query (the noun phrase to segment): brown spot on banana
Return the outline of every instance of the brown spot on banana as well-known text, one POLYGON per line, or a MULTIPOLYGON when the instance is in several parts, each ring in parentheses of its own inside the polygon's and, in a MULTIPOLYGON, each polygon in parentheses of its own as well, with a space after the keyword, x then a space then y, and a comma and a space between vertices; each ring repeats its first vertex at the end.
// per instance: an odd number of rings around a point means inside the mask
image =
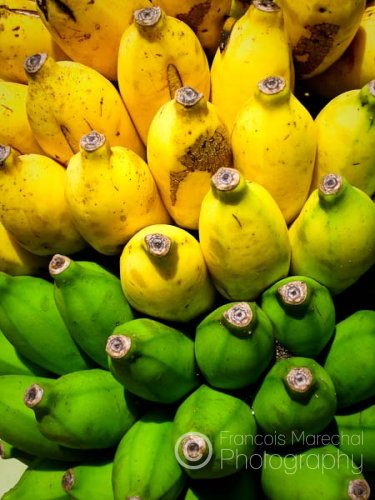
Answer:
POLYGON ((0 17, 8 17, 9 14, 16 14, 28 16, 33 17, 40 17, 36 10, 27 9, 23 9, 11 8, 6 5, 0 5, 0 13, 1 11, 0 17))
POLYGON ((55 4, 56 6, 59 10, 73 21, 76 22, 76 18, 74 13, 72 9, 61 0, 52 0, 55 4))
POLYGON ((194 32, 197 33, 199 27, 202 23, 204 18, 210 10, 211 2, 212 1, 208 0, 202 3, 194 5, 189 11, 188 13, 177 14, 176 17, 180 20, 184 22, 191 27, 194 32))
POLYGON ((49 13, 48 14, 47 1, 45 0, 36 0, 36 2, 40 10, 43 14, 45 18, 46 21, 48 21, 49 13))
POLYGON ((293 54, 296 67, 296 72, 301 75, 308 75, 318 68, 330 51, 340 27, 339 25, 328 23, 322 23, 318 24, 305 26, 305 29, 310 33, 310 37, 302 36, 293 50, 293 54))
POLYGON ((178 70, 176 66, 170 63, 167 67, 167 79, 170 96, 171 99, 173 99, 177 90, 184 86, 183 85, 182 79, 178 70))
POLYGON ((70 136, 70 130, 65 126, 61 124, 60 127, 60 129, 67 143, 73 154, 77 152, 77 150, 74 146, 74 143, 71 137, 70 136))

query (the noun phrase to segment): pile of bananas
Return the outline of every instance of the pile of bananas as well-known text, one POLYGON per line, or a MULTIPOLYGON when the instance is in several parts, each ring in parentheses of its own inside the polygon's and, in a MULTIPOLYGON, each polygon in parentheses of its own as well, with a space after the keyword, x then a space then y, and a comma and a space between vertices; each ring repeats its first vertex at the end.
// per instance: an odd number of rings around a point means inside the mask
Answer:
POLYGON ((2 496, 3 500, 191 500, 195 499, 368 500, 375 470, 375 36, 375 3, 362 0, 184 0, 88 0, 5 0, 0 7, 0 450, 1 459, 17 458, 27 466, 17 484, 2 496))

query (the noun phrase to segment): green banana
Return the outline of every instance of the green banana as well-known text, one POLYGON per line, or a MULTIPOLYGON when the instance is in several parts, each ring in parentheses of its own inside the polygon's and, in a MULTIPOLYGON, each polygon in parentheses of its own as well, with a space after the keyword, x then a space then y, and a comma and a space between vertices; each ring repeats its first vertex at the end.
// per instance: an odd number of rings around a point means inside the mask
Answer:
POLYGON ((30 361, 25 357, 18 353, 14 346, 9 341, 5 335, 0 330, 0 375, 17 374, 22 374, 49 377, 53 376, 50 372, 42 368, 30 361))
POLYGON ((200 383, 194 355, 194 343, 192 339, 178 330, 154 320, 146 318, 139 318, 114 328, 113 334, 108 339, 106 350, 109 356, 109 367, 112 374, 117 381, 123 384, 125 388, 138 396, 147 400, 162 403, 174 403, 191 391, 200 383))
POLYGON ((195 353, 198 366, 208 383, 214 387, 224 389, 238 389, 256 382, 272 361, 274 353, 274 342, 272 325, 269 319, 256 303, 236 302, 220 306, 203 319, 197 326, 195 340, 195 353))
POLYGON ((331 444, 307 449, 298 454, 289 454, 285 456, 265 453, 261 476, 262 486, 267 499, 272 500, 288 500, 292 499, 305 500, 310 500, 314 498, 320 498, 326 500, 366 500, 370 498, 370 486, 364 478, 359 464, 353 463, 352 458, 341 451, 331 444))
POLYGON ((37 383, 42 384, 51 382, 52 379, 45 378, 28 375, 2 375, 0 378, 0 435, 1 439, 23 452, 30 455, 35 455, 36 457, 68 461, 78 461, 87 458, 87 453, 80 450, 76 450, 61 446, 55 442, 48 439, 41 433, 33 414, 24 404, 23 400, 26 389, 33 383, 37 383))
POLYGON ((24 398, 25 405, 33 410, 40 432, 50 440, 70 448, 85 449, 95 449, 112 448, 116 446, 123 435, 136 420, 140 411, 139 401, 116 381, 108 371, 99 368, 88 370, 78 371, 66 374, 55 380, 47 380, 29 385, 24 398))
POLYGON ((0 438, 0 458, 4 460, 11 459, 15 459, 27 466, 28 466, 37 458, 33 455, 19 449, 11 444, 7 442, 0 438))
POLYGON ((375 374, 374 370, 375 356, 375 311, 367 310, 358 310, 337 324, 334 337, 324 363, 324 368, 330 376, 335 386, 339 408, 349 407, 375 395, 375 374))
POLYGON ((82 353, 71 337, 59 313, 55 303, 53 285, 45 279, 31 276, 11 276, 0 272, 0 291, 1 295, 0 312, 0 328, 9 341, 13 344, 19 353, 43 368, 59 375, 73 371, 85 369, 93 365, 86 355, 82 353))
POLYGON ((54 281, 54 296, 57 307, 71 335, 76 342, 94 361, 105 368, 109 368, 105 348, 107 339, 117 325, 124 323, 133 319, 133 313, 122 291, 120 279, 100 265, 95 263, 83 264, 68 257, 57 254, 50 260, 49 269, 50 274, 54 281))
POLYGON ((65 500, 69 499, 68 494, 62 489, 61 478, 63 473, 66 469, 66 463, 58 461, 53 461, 45 459, 38 459, 25 470, 15 486, 2 496, 2 500, 65 500))
POLYGON ((114 500, 112 485, 112 480, 113 458, 103 460, 85 462, 73 466, 65 471, 62 477, 62 484, 64 491, 66 491, 70 499, 75 500, 114 500))
POLYGON ((186 398, 178 408, 175 416, 173 428, 173 442, 175 446, 176 457, 189 476, 194 479, 210 479, 228 476, 243 468, 247 465, 247 460, 255 449, 255 441, 257 426, 251 409, 245 402, 238 398, 213 389, 206 385, 202 385, 186 398))
POLYGON ((335 305, 329 290, 314 279, 303 276, 290 276, 275 283, 260 296, 260 305, 262 309, 270 319, 274 328, 274 335, 278 342, 295 356, 310 357, 317 357, 327 344, 334 333, 335 325, 335 305))
POLYGON ((290 444, 294 445, 304 440, 306 435, 319 433, 330 423, 334 416, 336 409, 336 401, 335 388, 327 372, 314 359, 301 357, 291 357, 278 361, 266 375, 256 394, 252 405, 258 425, 265 433, 274 435, 278 445, 290 444))
POLYGON ((141 500, 177 500, 185 485, 186 476, 177 461, 173 450, 172 441, 173 420, 169 411, 154 410, 149 412, 136 422, 124 436, 118 446, 114 457, 112 477, 113 484, 114 500, 134 499, 141 500))
POLYGON ((324 176, 319 188, 314 190, 307 200, 299 215, 291 225, 289 231, 290 242, 292 247, 291 274, 311 277, 325 286, 334 294, 338 294, 356 282, 375 262, 375 205, 369 196, 359 189, 353 186, 342 176, 332 173, 324 176))

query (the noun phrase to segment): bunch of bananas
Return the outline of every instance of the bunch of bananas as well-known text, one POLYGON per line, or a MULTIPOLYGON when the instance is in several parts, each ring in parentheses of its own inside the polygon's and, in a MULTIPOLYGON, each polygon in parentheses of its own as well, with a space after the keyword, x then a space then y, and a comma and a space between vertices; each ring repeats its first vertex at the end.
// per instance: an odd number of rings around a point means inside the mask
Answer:
POLYGON ((328 500, 369 500, 375 472, 375 155, 375 2, 362 0, 214 0, 124 0, 79 2, 72 0, 5 0, 0 14, 0 458, 16 459, 26 467, 18 482, 0 497, 5 500, 207 500, 211 499, 328 500))

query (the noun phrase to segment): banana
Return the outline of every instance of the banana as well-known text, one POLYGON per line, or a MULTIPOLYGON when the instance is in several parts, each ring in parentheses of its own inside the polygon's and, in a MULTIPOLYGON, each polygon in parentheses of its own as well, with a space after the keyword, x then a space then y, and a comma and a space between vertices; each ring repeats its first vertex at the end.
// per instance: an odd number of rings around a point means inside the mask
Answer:
POLYGON ((91 67, 113 81, 117 79, 117 60, 119 43, 124 30, 133 22, 133 10, 151 6, 149 0, 134 0, 128 1, 116 0, 111 2, 110 6, 103 0, 97 0, 87 3, 77 2, 73 0, 36 0, 36 7, 42 21, 55 41, 72 60, 91 67))
POLYGON ((73 449, 61 446, 47 438, 40 432, 36 421, 33 414, 25 405, 23 401, 25 392, 30 385, 34 383, 48 383, 53 379, 38 377, 31 375, 18 375, 0 375, 0 433, 1 439, 13 446, 24 453, 38 457, 71 462, 81 461, 88 458, 87 452, 73 449))
POLYGON ((194 343, 192 339, 178 330, 148 318, 139 318, 116 327, 107 342, 106 351, 109 357, 109 367, 112 374, 126 389, 140 397, 150 401, 170 404, 178 401, 198 386, 200 381, 197 375, 197 369, 194 354, 194 343), (157 380, 157 385, 153 382, 157 380))
POLYGON ((260 306, 272 323, 276 340, 294 356, 311 357, 316 358, 328 343, 334 334, 336 317, 335 304, 329 290, 313 279, 302 276, 290 276, 275 283, 260 296, 260 306))
POLYGON ((202 46, 210 58, 214 55, 218 46, 223 25, 231 10, 231 0, 217 0, 213 2, 198 0, 189 0, 182 2, 175 0, 152 0, 152 3, 162 8, 167 15, 175 17, 190 26, 197 36, 202 46))
POLYGON ((153 410, 148 412, 133 425, 130 430, 126 433, 117 447, 113 463, 112 481, 114 496, 114 500, 132 499, 145 500, 176 500, 184 488, 186 481, 186 476, 176 459, 172 445, 173 419, 169 410, 153 410))
POLYGON ((273 360, 274 350, 274 343, 272 325, 265 313, 254 303, 241 302, 221 305, 209 314, 197 325, 195 339, 195 354, 198 366, 207 382, 212 386, 221 389, 239 389, 257 382, 273 360))
POLYGON ((102 266, 93 262, 88 265, 62 255, 56 254, 51 260, 49 266, 49 272, 54 282, 54 296, 57 308, 75 342, 97 363, 108 370, 108 363, 105 348, 108 337, 116 326, 133 319, 133 313, 122 291, 121 284, 119 278, 108 271, 102 266))
POLYGON ((375 78, 375 73, 372 63, 375 57, 375 5, 373 1, 367 5, 362 17, 360 25, 353 39, 348 47, 338 60, 331 65, 322 73, 317 76, 307 80, 307 86, 320 96, 331 99, 342 93, 350 90, 359 89, 375 78))
POLYGON ((62 489, 61 478, 67 466, 66 462, 48 460, 48 459, 37 459, 25 470, 15 486, 8 491, 2 496, 2 500, 35 500, 36 498, 39 500, 67 500, 71 497, 62 489))
POLYGON ((244 177, 260 184, 268 190, 278 204, 288 225, 294 220, 302 208, 308 196, 313 174, 317 143, 316 127, 313 118, 303 104, 293 95, 284 78, 277 76, 269 76, 258 83, 257 90, 241 109, 237 117, 231 137, 234 167, 241 172, 244 177))
POLYGON ((356 282, 375 262, 375 204, 364 192, 348 183, 344 177, 333 173, 324 176, 319 187, 312 192, 298 216, 289 228, 289 235, 292 249, 291 274, 311 277, 325 286, 335 295, 343 291, 356 282))
POLYGON ((267 499, 272 500, 291 500, 289 499, 309 500, 313 498, 321 498, 325 500, 368 500, 370 496, 370 486, 363 476, 360 463, 355 464, 351 456, 347 455, 332 444, 328 444, 324 446, 316 446, 295 454, 282 455, 265 453, 261 475, 262 487, 267 499))
POLYGON ((375 133, 372 126, 375 109, 375 80, 371 80, 360 89, 350 90, 339 95, 329 101, 319 113, 315 119, 317 134, 317 150, 312 189, 317 188, 322 177, 328 174, 334 166, 336 173, 341 175, 354 186, 365 192, 370 196, 375 195, 375 162, 372 152, 375 147, 375 133))
POLYGON ((46 153, 57 161, 66 165, 73 154, 79 152, 79 143, 82 136, 92 130, 96 130, 106 135, 109 141, 113 146, 120 145, 127 147, 142 157, 146 154, 144 148, 131 120, 119 93, 111 82, 98 72, 90 67, 74 61, 57 61, 45 53, 35 53, 26 59, 24 65, 28 83, 28 90, 26 102, 26 110, 31 129, 39 144, 46 153))
POLYGON ((59 313, 55 303, 53 285, 45 279, 28 276, 12 276, 0 272, 0 289, 1 293, 0 312, 0 328, 6 337, 13 345, 17 352, 44 369, 59 375, 73 371, 85 369, 91 366, 91 362, 79 349, 71 337, 59 313))
POLYGON ((114 500, 112 485, 113 458, 104 460, 88 461, 73 466, 65 471, 62 477, 62 485, 64 490, 68 495, 69 499, 74 500, 114 500))
POLYGON ((340 322, 336 325, 335 334, 324 363, 324 368, 330 376, 335 386, 337 395, 338 407, 343 408, 348 407, 361 402, 375 395, 375 376, 373 372, 375 336, 375 311, 369 310, 358 310, 340 322), (355 336, 354 332, 359 332, 355 336))
POLYGON ((146 144, 150 123, 161 105, 173 98, 176 90, 183 86, 190 86, 202 93, 208 99, 210 95, 210 74, 207 58, 197 36, 187 24, 180 20, 165 14, 160 7, 152 7, 134 11, 134 22, 123 34, 120 42, 118 60, 118 79, 119 89, 131 117, 142 140, 146 144))
POLYGON ((259 294, 274 282, 288 275, 290 259, 290 246, 287 228, 284 218, 276 202, 265 188, 254 182, 247 181, 237 169, 220 168, 211 179, 211 189, 206 195, 202 203, 199 222, 199 237, 202 252, 213 281, 220 294, 230 300, 250 301, 256 299, 259 294))
POLYGON ((50 255, 60 251, 68 254, 76 252, 84 248, 85 242, 74 225, 65 197, 64 186, 66 175, 65 169, 58 163, 44 155, 34 154, 17 155, 16 151, 9 146, 0 144, 0 188, 2 195, 2 202, 0 208, 0 219, 5 228, 16 240, 18 244, 31 253, 41 256, 50 255))
POLYGON ((18 152, 22 154, 32 153, 43 154, 43 151, 37 142, 31 130, 28 120, 26 110, 27 86, 20 83, 4 81, 0 81, 0 143, 8 144, 18 152))
POLYGON ((71 157, 67 165, 65 187, 66 199, 76 226, 87 242, 99 252, 108 255, 120 254, 126 242, 139 230, 151 224, 170 223, 170 218, 160 198, 155 181, 146 163, 135 153, 129 149, 122 146, 111 146, 108 138, 99 132, 91 131, 80 139, 80 151, 71 157))
POLYGON ((221 167, 233 167, 232 156, 229 135, 217 114, 215 107, 205 99, 202 93, 190 87, 183 87, 178 89, 173 99, 162 105, 152 120, 148 134, 147 151, 148 164, 157 184, 165 206, 173 219, 180 227, 191 229, 198 229, 199 214, 202 200, 208 190, 211 176, 221 167))
POLYGON ((252 1, 253 0, 231 0, 231 6, 229 16, 233 18, 237 19, 243 16, 248 9, 252 1))
POLYGON ((264 378, 254 398, 252 405, 256 421, 264 433, 274 436, 274 441, 279 445, 296 445, 307 436, 319 433, 331 422, 335 414, 337 406, 335 387, 327 371, 313 359, 302 357, 291 357, 277 361, 264 378))
POLYGON ((284 28, 283 14, 278 5, 270 0, 254 0, 243 16, 236 21, 226 42, 222 43, 216 53, 211 66, 211 99, 228 130, 231 134, 238 113, 248 100, 255 92, 259 81, 271 75, 277 75, 284 78, 292 91, 294 87, 294 72, 290 47, 287 35, 284 28))
POLYGON ((206 312, 213 306, 216 296, 216 292, 210 280, 200 245, 193 235, 181 228, 167 224, 158 224, 149 226, 137 232, 125 246, 120 258, 120 277, 124 293, 132 307, 142 313, 163 320, 182 322, 187 322, 206 312))
POLYGON ((189 476, 194 479, 214 479, 231 475, 247 466, 247 461, 255 449, 255 439, 257 428, 251 408, 245 402, 238 398, 220 391, 213 389, 206 385, 201 385, 180 404, 175 415, 173 427, 173 443, 175 447, 176 458, 189 476))
POLYGON ((294 63, 296 74, 299 78, 309 78, 321 73, 335 62, 344 52, 350 44, 359 27, 366 4, 366 0, 332 0, 326 5, 317 0, 302 0, 297 3, 292 0, 278 0, 284 15, 285 25, 292 47, 294 63))
POLYGON ((0 271, 13 275, 34 275, 43 274, 48 264, 48 258, 30 253, 20 245, 11 233, 5 229, 4 225, 0 221, 0 239, 1 243, 0 248, 0 271))
POLYGON ((139 401, 131 394, 125 391, 122 385, 117 382, 108 371, 100 369, 90 369, 68 373, 54 380, 47 380, 29 385, 25 393, 24 400, 25 405, 34 412, 38 427, 41 433, 50 440, 66 447, 85 450, 109 449, 116 447, 122 437, 137 419, 140 411, 139 401))
POLYGON ((36 458, 35 456, 22 451, 21 450, 0 438, 0 458, 4 460, 11 459, 17 460, 25 465, 26 467, 30 465, 36 458))
POLYGON ((0 20, 1 24, 0 37, 0 78, 8 81, 26 84, 27 80, 24 70, 23 65, 25 58, 34 53, 44 52, 59 60, 67 59, 66 55, 53 40, 50 34, 44 25, 38 13, 36 5, 34 0, 5 0, 0 7, 0 20))

